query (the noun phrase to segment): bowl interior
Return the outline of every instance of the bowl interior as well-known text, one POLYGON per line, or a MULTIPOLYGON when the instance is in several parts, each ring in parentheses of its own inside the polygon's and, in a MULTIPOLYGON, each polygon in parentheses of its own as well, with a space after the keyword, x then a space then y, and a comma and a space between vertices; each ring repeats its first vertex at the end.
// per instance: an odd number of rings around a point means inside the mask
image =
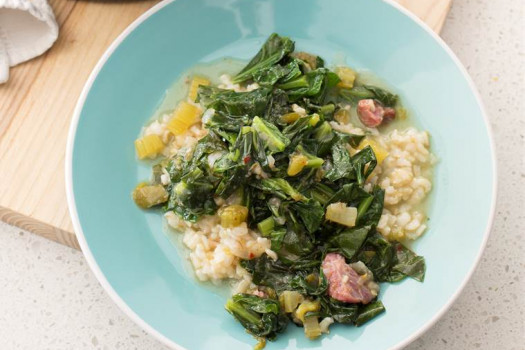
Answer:
POLYGON ((150 176, 150 165, 136 163, 133 141, 143 125, 154 112, 166 90, 184 71, 194 65, 226 56, 241 58, 250 58, 270 33, 275 32, 292 37, 300 50, 315 52, 330 61, 343 54, 350 67, 370 70, 396 88, 412 111, 418 125, 432 134, 432 150, 440 160, 435 171, 428 232, 415 244, 415 250, 427 259, 427 275, 424 283, 407 280, 396 285, 382 286, 381 298, 388 311, 365 326, 358 328, 339 325, 332 328, 329 335, 312 342, 305 339, 301 329, 290 325, 285 335, 267 345, 267 349, 323 348, 328 349, 387 349, 403 342, 434 318, 458 291, 471 270, 482 246, 489 221, 493 199, 493 160, 489 135, 480 106, 463 72, 442 46, 421 26, 395 8, 380 0, 357 1, 339 0, 267 0, 245 1, 178 0, 163 7, 130 32, 106 59, 90 88, 80 113, 72 147, 72 193, 76 207, 70 208, 89 261, 93 259, 111 287, 110 294, 121 299, 142 320, 167 339, 187 349, 251 349, 255 341, 224 310, 225 297, 212 289, 203 287, 187 272, 187 264, 165 234, 160 213, 140 211, 133 203, 130 194, 135 185, 150 176))

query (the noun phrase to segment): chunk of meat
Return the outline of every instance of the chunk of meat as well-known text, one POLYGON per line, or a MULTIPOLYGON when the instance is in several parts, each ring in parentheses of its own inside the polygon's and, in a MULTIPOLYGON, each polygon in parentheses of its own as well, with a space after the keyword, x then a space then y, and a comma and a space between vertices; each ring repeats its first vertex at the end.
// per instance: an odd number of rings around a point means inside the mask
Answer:
POLYGON ((267 298, 267 294, 263 291, 258 289, 256 289, 252 291, 251 294, 257 296, 261 298, 267 298))
POLYGON ((370 127, 376 127, 380 125, 383 121, 390 120, 394 119, 396 113, 394 108, 388 107, 383 107, 379 102, 372 99, 363 99, 358 102, 357 109, 357 113, 361 121, 365 126, 370 127))
POLYGON ((322 269, 328 281, 328 295, 337 300, 349 303, 360 303, 367 304, 377 296, 377 290, 371 287, 369 277, 360 275, 349 265, 345 261, 342 255, 335 253, 328 253, 322 263, 322 269))
POLYGON ((396 112, 394 108, 390 107, 384 107, 384 113, 383 117, 384 121, 389 121, 395 119, 396 115, 396 112))

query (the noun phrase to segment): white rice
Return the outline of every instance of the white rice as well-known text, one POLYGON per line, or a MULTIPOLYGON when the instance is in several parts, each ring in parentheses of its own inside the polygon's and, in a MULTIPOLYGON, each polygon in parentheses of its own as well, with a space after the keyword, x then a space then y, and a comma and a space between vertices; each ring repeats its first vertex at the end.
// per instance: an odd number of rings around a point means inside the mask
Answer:
POLYGON ((385 190, 385 200, 383 213, 377 228, 380 233, 390 240, 417 239, 426 229, 426 223, 427 219, 421 207, 432 187, 431 178, 431 168, 435 160, 429 149, 429 140, 428 133, 411 128, 401 131, 395 130, 386 135, 380 135, 375 138, 390 153, 369 179, 369 183, 378 185, 385 190))
POLYGON ((241 259, 251 259, 260 256, 264 253, 269 251, 274 254, 270 249, 271 243, 268 239, 261 237, 255 232, 249 229, 245 223, 233 228, 225 228, 220 225, 218 216, 205 216, 195 223, 186 222, 172 212, 167 212, 165 216, 169 225, 175 229, 183 232, 183 242, 190 250, 189 257, 198 280, 216 282, 222 279, 246 279, 245 269, 240 268, 239 263, 241 259))

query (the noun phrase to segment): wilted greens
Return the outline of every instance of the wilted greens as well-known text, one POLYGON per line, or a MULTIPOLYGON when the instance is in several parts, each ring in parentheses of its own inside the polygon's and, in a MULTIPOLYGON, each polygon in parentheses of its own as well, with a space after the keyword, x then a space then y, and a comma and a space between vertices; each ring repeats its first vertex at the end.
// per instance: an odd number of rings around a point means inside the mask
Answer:
POLYGON ((425 271, 425 261, 399 242, 389 242, 375 230, 383 211, 384 191, 378 187, 365 187, 365 182, 379 162, 371 146, 358 147, 365 136, 334 131, 329 123, 341 108, 341 100, 354 106, 360 99, 375 99, 385 106, 394 107, 399 97, 383 89, 369 85, 339 86, 341 78, 325 66, 323 59, 310 54, 294 52, 294 41, 273 33, 254 58, 233 79, 235 83, 250 84, 257 83, 260 87, 251 91, 239 92, 208 86, 198 87, 197 100, 209 116, 203 123, 209 134, 198 141, 191 156, 176 155, 155 167, 156 198, 146 203, 162 204, 165 211, 173 211, 185 220, 194 222, 203 216, 216 214, 221 202, 235 196, 237 204, 245 208, 247 226, 271 241, 271 248, 277 255, 276 261, 266 254, 257 258, 242 261, 241 265, 251 274, 260 291, 259 295, 236 294, 226 304, 226 309, 253 335, 271 340, 284 330, 289 320, 304 326, 307 336, 314 338, 319 335, 318 322, 320 318, 331 317, 337 322, 360 326, 386 309, 376 297, 370 302, 344 302, 332 297, 329 278, 321 266, 327 254, 336 253, 344 257, 347 264, 363 263, 367 270, 357 272, 363 280, 374 282, 397 282, 408 276, 422 282, 425 271), (326 220, 328 211, 336 217, 340 210, 354 215, 350 221, 326 220), (297 306, 291 313, 283 310, 283 295, 295 297, 289 304, 297 306), (159 188, 162 170, 169 174, 169 184, 159 188))

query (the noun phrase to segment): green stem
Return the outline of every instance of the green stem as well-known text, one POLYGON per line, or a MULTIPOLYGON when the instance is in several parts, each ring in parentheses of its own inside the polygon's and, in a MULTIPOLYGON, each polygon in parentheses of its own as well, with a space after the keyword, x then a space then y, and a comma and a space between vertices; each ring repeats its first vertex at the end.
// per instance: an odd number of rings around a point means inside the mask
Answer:
POLYGON ((267 218, 258 223, 257 226, 263 237, 268 237, 272 234, 271 233, 275 226, 275 221, 272 216, 271 216, 267 218))
POLYGON ((357 209, 357 220, 355 221, 359 222, 360 219, 365 213, 368 209, 372 202, 374 197, 372 196, 370 196, 361 201, 357 209))

